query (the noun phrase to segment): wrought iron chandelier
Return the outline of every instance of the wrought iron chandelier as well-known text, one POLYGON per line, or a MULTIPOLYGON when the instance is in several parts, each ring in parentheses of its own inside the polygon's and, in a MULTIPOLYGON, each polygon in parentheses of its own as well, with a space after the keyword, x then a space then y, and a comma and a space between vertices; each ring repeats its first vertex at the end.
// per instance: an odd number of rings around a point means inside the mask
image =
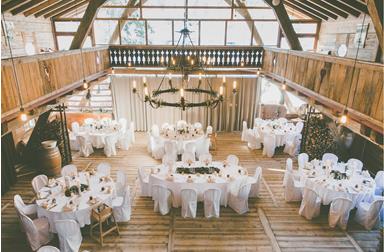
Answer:
MULTIPOLYGON (((212 88, 212 84, 209 78, 205 78, 209 88, 202 88, 202 75, 206 76, 205 67, 210 64, 210 58, 200 55, 199 50, 191 50, 194 46, 190 35, 192 31, 189 30, 187 26, 188 21, 187 12, 185 13, 184 28, 179 31, 180 35, 174 51, 175 53, 165 65, 169 73, 168 76, 168 87, 164 87, 167 73, 163 75, 162 79, 157 88, 150 93, 147 82, 145 77, 143 77, 143 85, 144 97, 143 101, 147 103, 154 108, 158 108, 166 106, 171 107, 177 107, 183 110, 187 108, 202 107, 216 108, 220 103, 224 101, 224 88, 226 84, 226 80, 225 75, 218 92, 212 88), (207 98, 205 100, 196 102, 188 101, 185 97, 186 92, 197 94, 207 94, 207 98), (175 94, 179 92, 180 94, 180 99, 176 102, 167 101, 161 98, 161 95, 168 93, 175 94), (181 74, 182 78, 181 88, 175 87, 172 82, 172 74, 175 73, 181 74), (198 74, 199 76, 198 85, 194 87, 189 84, 190 74, 198 74), (192 48, 186 49, 186 43, 189 42, 192 48)), ((132 92, 141 98, 140 94, 137 91, 136 83, 134 80, 133 85, 132 92)), ((232 95, 236 95, 237 91, 237 84, 235 80, 233 83, 232 95)), ((164 63, 164 58, 160 60, 164 63)))

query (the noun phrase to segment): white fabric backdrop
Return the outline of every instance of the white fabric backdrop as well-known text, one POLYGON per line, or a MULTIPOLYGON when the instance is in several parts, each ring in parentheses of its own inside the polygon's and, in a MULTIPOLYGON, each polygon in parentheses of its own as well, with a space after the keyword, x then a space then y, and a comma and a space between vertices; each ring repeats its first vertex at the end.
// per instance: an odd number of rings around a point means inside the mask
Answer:
MULTIPOLYGON (((201 122, 205 127, 211 124, 216 131, 228 131, 241 130, 243 120, 247 121, 249 125, 253 125, 256 109, 260 99, 260 80, 253 76, 229 77, 225 78, 227 83, 224 93, 225 101, 214 109, 203 107, 190 108, 183 111, 181 109, 173 107, 164 107, 156 109, 145 103, 136 95, 132 93, 132 84, 135 79, 137 83, 137 91, 143 98, 143 93, 142 76, 136 75, 115 75, 111 77, 111 86, 114 103, 114 114, 116 119, 123 117, 135 122, 135 128, 139 131, 147 131, 155 123, 159 125, 165 122, 172 123, 182 119, 190 123, 201 122), (232 91, 233 80, 236 80, 238 93, 235 97, 231 97, 232 91)), ((206 99, 207 94, 193 94, 189 92, 185 92, 185 99, 188 101, 198 102, 206 99)), ((158 87, 162 77, 152 76, 146 76, 150 92, 158 87)), ((180 93, 174 94, 162 94, 161 98, 173 103, 180 98, 180 93)), ((213 77, 210 80, 214 89, 218 91, 223 78, 213 77)), ((179 88, 181 81, 181 77, 172 77, 172 85, 179 88)), ((196 87, 198 84, 198 78, 191 77, 189 87, 196 87)), ((163 83, 162 89, 169 87, 167 76, 163 83)), ((208 85, 204 79, 201 87, 208 88, 208 85)))

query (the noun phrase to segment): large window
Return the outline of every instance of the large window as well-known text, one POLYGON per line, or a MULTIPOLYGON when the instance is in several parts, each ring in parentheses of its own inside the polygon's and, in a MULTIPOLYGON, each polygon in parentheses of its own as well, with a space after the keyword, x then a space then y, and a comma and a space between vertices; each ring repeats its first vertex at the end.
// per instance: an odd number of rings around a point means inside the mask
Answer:
POLYGON ((250 45, 251 41, 251 36, 252 22, 237 21, 227 22, 227 41, 226 45, 250 45))
POLYGON ((151 45, 172 45, 172 21, 149 21, 147 22, 148 28, 148 44, 151 45))
MULTIPOLYGON (((145 44, 145 35, 146 37, 145 32, 146 30, 145 25, 145 21, 126 21, 121 24, 121 44, 145 44)), ((150 28, 149 31, 151 31, 150 28)))
POLYGON ((203 21, 201 22, 200 43, 202 45, 224 45, 225 33, 225 22, 221 21, 203 21))
POLYGON ((96 20, 94 24, 95 30, 95 40, 97 45, 108 44, 117 44, 119 43, 119 39, 118 30, 117 33, 114 33, 118 27, 118 21, 113 20, 109 21, 105 20, 96 20))

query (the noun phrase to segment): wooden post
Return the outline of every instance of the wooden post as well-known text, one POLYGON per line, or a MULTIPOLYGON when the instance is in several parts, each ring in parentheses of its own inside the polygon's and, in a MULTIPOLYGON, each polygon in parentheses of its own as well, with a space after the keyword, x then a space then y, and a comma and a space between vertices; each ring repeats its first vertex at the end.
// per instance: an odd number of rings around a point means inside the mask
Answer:
POLYGON ((281 0, 279 2, 276 6, 272 3, 272 0, 265 0, 266 3, 273 8, 274 11, 277 18, 282 31, 289 45, 292 50, 297 50, 302 51, 302 48, 300 42, 291 22, 286 10, 281 0))
POLYGON ((383 40, 383 13, 383 1, 381 0, 367 0, 367 3, 368 11, 374 25, 375 30, 378 38, 381 49, 382 50, 384 49, 383 40))
POLYGON ((81 22, 70 46, 70 50, 78 49, 82 47, 91 28, 95 18, 98 10, 106 1, 107 0, 91 0, 88 5, 81 22))

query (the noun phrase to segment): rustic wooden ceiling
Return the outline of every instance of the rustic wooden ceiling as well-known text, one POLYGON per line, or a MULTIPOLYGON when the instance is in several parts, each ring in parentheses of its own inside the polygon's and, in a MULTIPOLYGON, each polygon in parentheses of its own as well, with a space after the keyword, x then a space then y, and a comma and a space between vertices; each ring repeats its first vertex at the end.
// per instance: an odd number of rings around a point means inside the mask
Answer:
MULTIPOLYGON (((338 18, 346 18, 349 16, 353 16, 357 17, 362 13, 368 13, 367 4, 361 0, 284 0, 284 4, 287 10, 298 12, 316 20, 334 20, 338 18)), ((1 3, 2 13, 9 12, 14 15, 19 14, 23 14, 26 16, 45 17, 43 18, 59 17, 72 12, 77 9, 82 9, 88 5, 89 0, 6 0, 1 3)), ((236 1, 232 2, 236 5, 236 1)))

